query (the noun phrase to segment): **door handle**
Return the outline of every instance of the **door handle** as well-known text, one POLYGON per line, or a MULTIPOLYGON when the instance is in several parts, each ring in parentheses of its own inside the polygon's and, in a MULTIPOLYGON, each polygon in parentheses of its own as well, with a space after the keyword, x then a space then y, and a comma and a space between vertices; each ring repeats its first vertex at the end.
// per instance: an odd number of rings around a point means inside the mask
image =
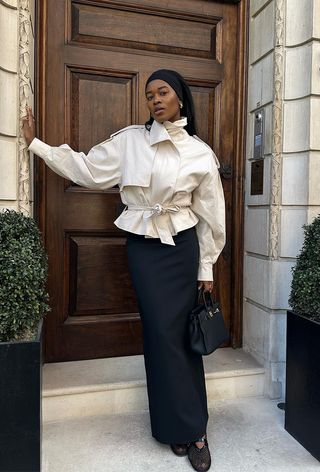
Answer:
POLYGON ((230 164, 225 164, 221 166, 220 167, 219 171, 221 176, 225 179, 231 179, 232 177, 232 168, 230 164))
POLYGON ((229 241, 226 241, 226 243, 222 251, 222 256, 225 261, 229 261, 231 257, 231 246, 229 241))

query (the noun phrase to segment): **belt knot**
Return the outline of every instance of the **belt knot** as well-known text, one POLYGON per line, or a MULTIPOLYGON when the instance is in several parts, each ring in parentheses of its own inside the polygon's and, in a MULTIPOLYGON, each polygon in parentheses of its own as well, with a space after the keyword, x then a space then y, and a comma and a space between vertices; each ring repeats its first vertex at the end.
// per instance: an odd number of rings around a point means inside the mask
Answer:
POLYGON ((150 209, 153 214, 159 214, 157 215, 168 213, 166 212, 170 212, 174 213, 180 211, 180 206, 178 205, 163 206, 162 204, 158 203, 157 203, 152 207, 150 209))

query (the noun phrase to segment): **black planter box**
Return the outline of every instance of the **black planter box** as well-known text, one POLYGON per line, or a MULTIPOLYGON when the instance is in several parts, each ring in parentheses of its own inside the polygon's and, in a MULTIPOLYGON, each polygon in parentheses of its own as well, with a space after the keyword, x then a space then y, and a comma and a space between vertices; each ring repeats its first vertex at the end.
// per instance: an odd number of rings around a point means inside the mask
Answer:
POLYGON ((287 315, 287 347, 286 370, 286 389, 285 412, 285 429, 318 460, 320 461, 320 323, 316 322, 288 310, 287 315))
POLYGON ((39 472, 41 467, 41 398, 42 376, 42 353, 41 342, 43 321, 41 321, 35 341, 0 343, 0 472, 39 472))

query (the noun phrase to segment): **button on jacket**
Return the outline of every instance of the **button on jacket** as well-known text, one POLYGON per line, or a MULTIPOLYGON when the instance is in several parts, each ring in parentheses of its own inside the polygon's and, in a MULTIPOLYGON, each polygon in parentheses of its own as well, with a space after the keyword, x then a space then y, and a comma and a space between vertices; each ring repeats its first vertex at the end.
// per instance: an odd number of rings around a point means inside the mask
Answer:
POLYGON ((29 150, 41 157, 54 172, 84 187, 104 190, 119 184, 121 198, 126 208, 114 222, 120 229, 153 238, 160 238, 163 244, 175 245, 172 237, 181 231, 196 225, 200 251, 200 259, 198 280, 212 280, 212 266, 216 261, 225 244, 225 205, 223 191, 219 173, 219 162, 211 148, 195 136, 190 136, 183 127, 188 123, 185 117, 173 123, 167 121, 162 124, 154 121, 149 131, 142 125, 130 126, 113 134, 109 139, 95 146, 86 154, 74 151, 66 144, 56 147, 52 147, 36 138, 30 143, 29 150))

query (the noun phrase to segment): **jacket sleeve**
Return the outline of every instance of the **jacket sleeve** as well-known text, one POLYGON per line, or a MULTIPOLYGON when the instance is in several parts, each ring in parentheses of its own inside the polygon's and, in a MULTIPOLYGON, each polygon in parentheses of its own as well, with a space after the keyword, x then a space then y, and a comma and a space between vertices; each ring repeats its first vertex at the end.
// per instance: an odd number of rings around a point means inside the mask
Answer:
POLYGON ((121 175, 120 168, 120 155, 115 139, 111 137, 107 140, 94 146, 87 154, 74 151, 66 143, 58 147, 50 146, 35 137, 27 149, 31 151, 42 158, 48 166, 52 170, 59 175, 74 182, 75 183, 84 187, 96 189, 107 189, 112 187, 119 183, 121 175))
POLYGON ((198 275, 198 280, 207 281, 213 280, 212 266, 216 261, 225 244, 225 203, 222 185, 218 169, 217 162, 212 157, 210 160, 209 169, 202 179, 198 187, 193 191, 193 195, 191 208, 198 217, 199 221, 196 227, 200 249, 200 259, 198 275))

